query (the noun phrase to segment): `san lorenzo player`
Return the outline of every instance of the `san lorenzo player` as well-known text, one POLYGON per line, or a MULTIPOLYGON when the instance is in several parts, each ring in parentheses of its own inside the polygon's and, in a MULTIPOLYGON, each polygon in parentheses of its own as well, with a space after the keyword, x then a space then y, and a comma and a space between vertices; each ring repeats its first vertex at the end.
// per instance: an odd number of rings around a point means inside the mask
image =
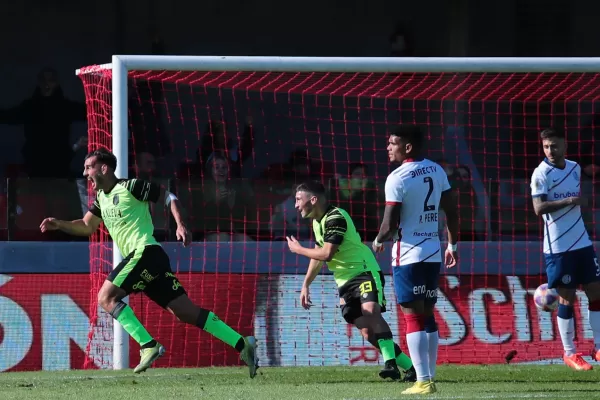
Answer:
POLYGON ((182 219, 182 209, 176 197, 156 184, 137 179, 119 180, 115 175, 117 160, 113 154, 105 150, 98 150, 88 154, 85 159, 84 176, 90 181, 97 194, 95 202, 83 218, 75 221, 63 221, 52 218, 45 218, 40 225, 41 232, 57 229, 76 236, 91 236, 103 222, 119 250, 125 257, 121 263, 109 274, 98 294, 98 304, 124 327, 128 333, 141 347, 139 364, 133 371, 138 374, 149 368, 153 362, 165 352, 165 348, 153 338, 137 318, 131 308, 121 299, 134 292, 143 292, 158 305, 174 314, 179 320, 202 329, 240 351, 240 358, 249 366, 251 379, 256 375, 257 361, 255 354, 256 340, 251 336, 245 338, 222 321, 212 312, 194 304, 171 269, 168 255, 153 236, 154 228, 148 202, 163 203, 169 208, 177 224, 176 236, 187 246, 191 241, 191 236, 182 219))
POLYGON ((424 139, 419 127, 409 125, 402 125, 390 135, 387 149, 390 161, 402 164, 388 176, 385 186, 386 205, 380 231, 373 243, 373 248, 377 253, 382 251, 384 242, 395 237, 392 253, 393 279, 397 300, 401 306, 406 324, 406 336, 411 358, 417 374, 417 383, 402 394, 429 394, 437 391, 434 381, 438 346, 438 330, 434 315, 441 262, 441 250, 438 221, 439 209, 443 208, 446 215, 449 243, 445 255, 445 263, 448 268, 453 267, 457 261, 458 217, 456 201, 443 167, 421 156, 424 139))
POLYGON ((581 354, 577 353, 574 342, 575 329, 573 305, 576 299, 576 289, 578 285, 583 285, 588 301, 589 318, 595 346, 591 357, 600 362, 600 268, 594 248, 582 219, 581 206, 587 206, 587 200, 581 196, 581 168, 579 164, 565 158, 566 146, 564 134, 553 129, 545 129, 540 134, 544 153, 546 157, 534 171, 531 180, 531 191, 535 213, 543 218, 544 226, 543 250, 546 264, 548 287, 557 289, 560 296, 557 319, 557 323, 564 349, 563 359, 566 365, 575 370, 591 370, 592 366, 582 358, 581 354))

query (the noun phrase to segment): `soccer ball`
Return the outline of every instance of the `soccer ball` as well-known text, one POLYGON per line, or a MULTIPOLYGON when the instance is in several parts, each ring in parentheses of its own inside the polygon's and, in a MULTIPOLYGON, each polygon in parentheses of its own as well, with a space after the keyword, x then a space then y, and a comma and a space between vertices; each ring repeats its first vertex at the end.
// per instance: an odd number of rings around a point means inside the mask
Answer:
POLYGON ((547 282, 538 287, 535 291, 534 296, 534 302, 537 308, 542 311, 550 312, 554 310, 558 307, 559 301, 559 295, 555 289, 548 288, 547 282))

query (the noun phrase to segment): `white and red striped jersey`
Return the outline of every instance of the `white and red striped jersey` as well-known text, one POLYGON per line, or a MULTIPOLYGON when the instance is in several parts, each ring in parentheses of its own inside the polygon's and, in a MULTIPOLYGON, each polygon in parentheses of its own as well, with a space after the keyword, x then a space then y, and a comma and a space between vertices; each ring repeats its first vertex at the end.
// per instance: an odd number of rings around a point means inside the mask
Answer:
POLYGON ((439 164, 427 159, 414 160, 409 159, 391 173, 386 180, 385 189, 386 204, 402 204, 398 236, 392 248, 392 266, 398 266, 412 264, 420 262, 442 262, 438 223, 440 200, 443 191, 450 190, 450 185, 445 170, 439 164))

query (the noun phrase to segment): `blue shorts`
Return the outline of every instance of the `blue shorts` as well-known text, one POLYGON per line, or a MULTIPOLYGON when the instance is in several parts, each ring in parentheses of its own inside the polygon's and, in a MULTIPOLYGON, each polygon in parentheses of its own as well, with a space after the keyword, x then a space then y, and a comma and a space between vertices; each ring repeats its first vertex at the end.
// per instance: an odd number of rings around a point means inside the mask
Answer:
POLYGON ((549 254, 545 254, 546 270, 548 281, 548 287, 553 288, 575 288, 579 285, 585 285, 596 281, 600 281, 600 268, 596 254, 593 245, 575 250, 561 253, 549 254))
POLYGON ((437 303, 437 297, 441 264, 440 262, 418 262, 401 266, 393 267, 393 278, 396 297, 398 304, 410 302, 418 300, 425 300, 431 304, 437 303))

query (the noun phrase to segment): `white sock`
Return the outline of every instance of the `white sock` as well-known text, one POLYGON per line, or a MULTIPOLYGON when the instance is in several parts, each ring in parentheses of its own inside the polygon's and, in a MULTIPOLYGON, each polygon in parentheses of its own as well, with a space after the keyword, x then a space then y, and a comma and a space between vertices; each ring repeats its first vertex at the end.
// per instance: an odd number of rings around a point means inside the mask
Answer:
POLYGON ((588 314, 590 327, 591 327, 593 334, 595 349, 596 350, 600 350, 600 311, 589 311, 588 314))
POLYGON ((428 341, 429 366, 429 374, 431 379, 434 379, 436 372, 436 367, 438 354, 439 332, 435 331, 436 332, 426 333, 428 341))
POLYGON ((574 318, 564 319, 557 316, 557 324, 559 329, 560 335, 563 345, 564 351, 567 356, 570 356, 576 353, 576 350, 574 342, 574 318))
POLYGON ((416 372, 418 381, 425 382, 430 380, 429 351, 429 343, 427 335, 425 331, 419 331, 415 332, 409 333, 406 336, 411 359, 416 372))

